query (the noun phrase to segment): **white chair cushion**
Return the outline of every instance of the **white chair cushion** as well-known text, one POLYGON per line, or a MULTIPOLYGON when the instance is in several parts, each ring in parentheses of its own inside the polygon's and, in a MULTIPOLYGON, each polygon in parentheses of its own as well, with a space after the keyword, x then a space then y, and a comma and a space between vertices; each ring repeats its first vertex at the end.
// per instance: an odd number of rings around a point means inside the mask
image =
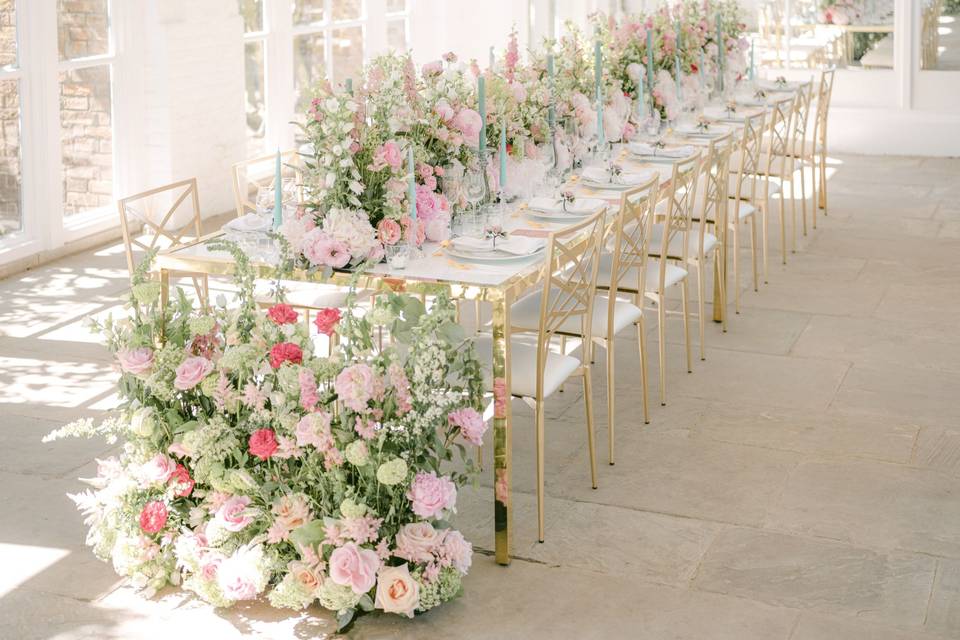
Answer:
MULTIPOLYGON (((652 229, 649 247, 650 255, 657 256, 662 247, 663 225, 655 224, 652 229)), ((687 257, 698 257, 699 225, 693 225, 688 235, 688 246, 687 257)), ((679 258, 682 254, 683 234, 677 233, 670 241, 668 248, 668 256, 679 258)), ((709 254, 718 243, 717 237, 709 232, 704 232, 704 255, 709 254)))
MULTIPOLYGON (((767 180, 770 182, 768 195, 773 196, 779 193, 780 190, 779 179, 775 178, 771 179, 764 176, 757 176, 756 192, 757 196, 761 197, 763 193, 763 181, 767 180)), ((728 186, 728 198, 736 198, 736 192, 737 180, 736 175, 731 174, 728 186)), ((744 179, 745 183, 741 191, 741 199, 745 200, 749 200, 750 188, 748 181, 754 178, 746 176, 744 179)))
MULTIPOLYGON (((337 308, 345 306, 349 290, 338 286, 309 283, 283 281, 282 285, 286 290, 286 302, 292 306, 319 309, 330 307, 337 308)), ((254 291, 254 298, 259 303, 274 303, 274 297, 271 292, 272 283, 264 282, 257 282, 254 291)), ((369 293, 361 291, 356 293, 358 298, 366 297, 369 293)))
MULTIPOLYGON (((598 269, 598 285, 605 287, 610 287, 613 258, 612 254, 603 254, 598 269)), ((659 259, 652 259, 647 261, 645 283, 647 292, 656 292, 658 287, 659 269, 659 259)), ((665 285, 667 287, 677 284, 687 277, 687 270, 672 264, 666 264, 665 285)), ((630 291, 635 287, 638 280, 637 268, 631 268, 621 277, 618 288, 622 291, 630 291)))
MULTIPOLYGON (((537 369, 537 341, 515 337, 511 342, 511 395, 538 399, 536 393, 537 369)), ((552 352, 547 357, 544 370, 543 398, 550 397, 582 363, 577 358, 552 352)), ((492 392, 492 336, 482 335, 474 339, 475 351, 481 367, 485 389, 492 392)))
MULTIPOLYGON (((729 195, 727 206, 727 218, 729 222, 735 215, 741 219, 748 217, 754 213, 755 207, 744 200, 734 201, 735 192, 729 195)), ((694 217, 696 219, 701 215, 704 209, 704 205, 705 195, 698 193, 694 217)), ((706 220, 711 223, 715 222, 712 207, 706 220)))
MULTIPOLYGON (((511 325, 517 328, 535 331, 539 328, 540 309, 542 297, 542 291, 538 291, 523 298, 511 307, 511 325)), ((630 302, 623 300, 616 300, 614 306, 613 331, 614 335, 637 322, 642 315, 642 310, 630 302)), ((608 312, 609 298, 605 295, 595 295, 591 332, 594 337, 603 338, 608 337, 608 312)), ((562 332, 574 335, 580 335, 582 328, 581 316, 575 316, 567 319, 561 327, 562 332)))

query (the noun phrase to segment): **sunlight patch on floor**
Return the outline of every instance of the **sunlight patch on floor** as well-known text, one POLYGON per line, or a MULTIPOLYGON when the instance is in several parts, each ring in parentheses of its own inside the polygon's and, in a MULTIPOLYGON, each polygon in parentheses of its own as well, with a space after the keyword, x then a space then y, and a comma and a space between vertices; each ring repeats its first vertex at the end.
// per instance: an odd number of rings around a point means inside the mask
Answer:
POLYGON ((3 571, 0 571, 0 598, 72 553, 68 550, 64 549, 4 543, 0 542, 0 559, 3 565, 3 571))

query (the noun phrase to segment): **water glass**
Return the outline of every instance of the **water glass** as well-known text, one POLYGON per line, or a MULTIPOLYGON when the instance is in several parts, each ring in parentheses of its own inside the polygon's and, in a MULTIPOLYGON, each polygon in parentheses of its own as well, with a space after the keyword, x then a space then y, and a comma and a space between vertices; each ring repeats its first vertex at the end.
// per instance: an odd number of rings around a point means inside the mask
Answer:
POLYGON ((410 256, 410 248, 408 244, 403 242, 393 245, 386 246, 386 253, 388 264, 391 269, 402 270, 406 268, 408 264, 410 256))

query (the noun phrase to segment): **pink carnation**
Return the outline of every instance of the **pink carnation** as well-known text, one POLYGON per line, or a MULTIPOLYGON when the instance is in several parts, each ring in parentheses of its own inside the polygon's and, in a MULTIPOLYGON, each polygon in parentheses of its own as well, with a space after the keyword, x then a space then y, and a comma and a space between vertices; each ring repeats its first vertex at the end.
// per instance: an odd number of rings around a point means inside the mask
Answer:
POLYGON ((420 471, 415 477, 406 495, 411 502, 414 513, 422 518, 432 518, 441 517, 445 511, 454 509, 457 495, 456 486, 448 477, 438 477, 435 472, 424 472, 420 471))
POLYGON ((121 368, 124 372, 139 376, 147 374, 151 371, 154 360, 154 355, 153 350, 147 347, 142 347, 131 350, 119 351, 116 355, 121 368))
POLYGON ((301 364, 303 356, 302 350, 297 344, 285 342, 276 344, 270 350, 269 358, 271 367, 275 369, 279 368, 284 362, 290 362, 294 364, 301 364))
POLYGON ((284 304, 276 304, 267 310, 267 315, 276 325, 291 324, 296 323, 298 318, 298 314, 290 305, 284 304))
POLYGON ((180 390, 188 390, 193 388, 203 380, 213 370, 214 366, 212 362, 204 357, 195 356, 188 358, 177 367, 174 387, 180 390))
POLYGON ((319 333, 330 336, 334 333, 341 318, 341 313, 339 309, 335 308, 325 308, 316 312, 314 323, 319 333))
POLYGON ((251 433, 248 444, 250 453, 261 460, 269 459, 276 451, 278 446, 274 431, 267 429, 260 429, 251 433))
POLYGON ((139 518, 139 523, 141 530, 148 534, 154 534, 163 529, 167 521, 168 515, 168 511, 166 506, 162 501, 154 500, 146 503, 141 511, 139 518))

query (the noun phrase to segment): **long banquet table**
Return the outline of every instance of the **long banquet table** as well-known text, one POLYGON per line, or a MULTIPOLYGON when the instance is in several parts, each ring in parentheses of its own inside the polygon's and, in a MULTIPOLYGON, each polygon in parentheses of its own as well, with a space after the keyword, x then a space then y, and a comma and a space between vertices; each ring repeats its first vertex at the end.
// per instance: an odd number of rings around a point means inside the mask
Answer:
MULTIPOLYGON (((450 258, 438 243, 425 243, 422 258, 411 260, 404 270, 396 270, 383 263, 361 274, 335 272, 328 278, 301 270, 284 274, 284 278, 299 281, 354 286, 373 291, 399 290, 427 294, 446 290, 453 298, 484 301, 492 305, 492 375, 494 381, 502 380, 507 394, 511 388, 510 345, 510 307, 517 299, 541 281, 545 274, 543 251, 525 260, 499 265, 460 262, 450 258)), ((512 417, 511 402, 502 402, 493 420, 495 517, 495 559, 500 564, 509 565, 513 523, 512 518, 511 481, 512 417)), ((224 239, 225 232, 219 231, 159 253, 152 268, 160 279, 164 304, 168 299, 171 272, 187 272, 212 275, 232 275, 236 266, 230 253, 211 250, 207 245, 208 240, 224 239)), ((522 235, 547 237, 549 233, 565 226, 531 219, 524 213, 526 204, 517 204, 505 215, 504 226, 506 231, 522 235)), ((657 171, 663 182, 670 179, 673 164, 637 162, 621 152, 619 163, 628 171, 657 171)), ((621 199, 619 192, 592 190, 582 186, 575 177, 566 185, 579 195, 602 198, 613 205, 621 199)), ((278 268, 266 260, 251 256, 251 265, 258 278, 275 279, 279 274, 278 268)), ((726 278, 726 224, 719 227, 722 265, 715 275, 714 295, 716 299, 720 278, 726 278)), ((724 310, 720 304, 714 304, 714 320, 721 321, 724 310)), ((704 145, 704 140, 671 140, 676 144, 704 145)))

